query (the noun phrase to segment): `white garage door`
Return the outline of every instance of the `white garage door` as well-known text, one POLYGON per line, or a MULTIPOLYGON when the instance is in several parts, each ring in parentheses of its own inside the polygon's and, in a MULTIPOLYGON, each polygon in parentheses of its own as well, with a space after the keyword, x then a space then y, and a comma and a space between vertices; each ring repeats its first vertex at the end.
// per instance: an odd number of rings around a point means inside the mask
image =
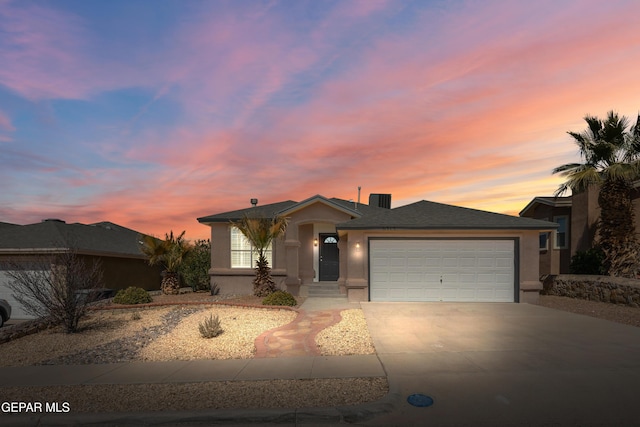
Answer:
POLYGON ((33 319, 34 316, 26 313, 23 308, 21 304, 18 303, 12 295, 14 291, 10 289, 7 285, 10 279, 9 278, 4 271, 0 270, 0 298, 6 300, 11 306, 12 310, 11 319, 33 319))
POLYGON ((372 239, 370 243, 370 301, 460 301, 513 302, 515 298, 515 285, 514 240, 451 240, 417 239, 380 240, 372 239))

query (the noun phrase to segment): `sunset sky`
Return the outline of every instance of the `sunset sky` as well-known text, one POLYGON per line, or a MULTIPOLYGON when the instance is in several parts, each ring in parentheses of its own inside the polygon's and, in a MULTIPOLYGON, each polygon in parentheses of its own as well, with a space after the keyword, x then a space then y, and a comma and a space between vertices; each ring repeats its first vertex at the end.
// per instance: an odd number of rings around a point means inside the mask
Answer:
POLYGON ((392 208, 422 199, 515 215, 536 195, 553 195, 561 179, 550 174, 553 167, 580 159, 568 131, 583 131, 585 113, 603 117, 612 109, 634 120, 640 109, 640 0, 436 1, 297 1, 84 0, 0 1, 0 221, 27 225, 49 217, 84 223, 108 221, 161 237, 166 232, 187 230, 187 239, 207 238, 209 230, 195 218, 250 206, 249 199, 258 198, 260 204, 303 199, 317 194, 355 200, 360 185, 364 202, 370 193, 392 193, 392 208))

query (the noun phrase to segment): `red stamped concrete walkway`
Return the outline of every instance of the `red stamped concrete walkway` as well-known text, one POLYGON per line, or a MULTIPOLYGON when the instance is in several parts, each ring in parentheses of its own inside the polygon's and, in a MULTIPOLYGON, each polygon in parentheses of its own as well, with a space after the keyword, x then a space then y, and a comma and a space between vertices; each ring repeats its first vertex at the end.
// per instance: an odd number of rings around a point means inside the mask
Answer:
POLYGON ((260 335, 255 341, 256 351, 255 358, 292 357, 305 356, 316 356, 321 354, 315 342, 316 335, 322 330, 341 321, 340 309, 333 310, 313 311, 300 310, 297 317, 289 324, 267 331, 260 335))

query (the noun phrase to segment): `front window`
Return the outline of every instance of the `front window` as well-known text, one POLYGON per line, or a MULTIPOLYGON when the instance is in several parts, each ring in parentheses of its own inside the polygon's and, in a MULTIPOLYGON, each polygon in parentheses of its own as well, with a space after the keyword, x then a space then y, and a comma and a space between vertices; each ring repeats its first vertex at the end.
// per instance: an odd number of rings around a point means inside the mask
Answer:
MULTIPOLYGON (((231 227, 231 268, 255 268, 258 257, 258 252, 254 250, 251 244, 237 227, 231 227)), ((271 244, 264 253, 270 266, 272 266, 272 248, 271 244)))
POLYGON ((558 227, 555 232, 554 247, 556 249, 566 249, 568 246, 568 216, 559 216, 554 218, 554 222, 558 223, 558 227))
POLYGON ((548 250, 548 240, 549 234, 548 232, 544 232, 539 234, 539 247, 540 251, 544 251, 548 250))

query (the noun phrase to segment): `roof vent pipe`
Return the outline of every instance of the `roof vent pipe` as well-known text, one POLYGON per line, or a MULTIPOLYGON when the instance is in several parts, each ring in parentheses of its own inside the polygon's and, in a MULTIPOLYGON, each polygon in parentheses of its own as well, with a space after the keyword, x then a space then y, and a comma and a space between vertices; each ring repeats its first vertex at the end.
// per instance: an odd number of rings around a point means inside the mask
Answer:
POLYGON ((258 203, 258 199, 257 198, 254 198, 250 199, 250 202, 253 207, 256 207, 258 203))
POLYGON ((360 203, 361 186, 358 186, 358 196, 356 205, 355 209, 357 210, 360 203))

